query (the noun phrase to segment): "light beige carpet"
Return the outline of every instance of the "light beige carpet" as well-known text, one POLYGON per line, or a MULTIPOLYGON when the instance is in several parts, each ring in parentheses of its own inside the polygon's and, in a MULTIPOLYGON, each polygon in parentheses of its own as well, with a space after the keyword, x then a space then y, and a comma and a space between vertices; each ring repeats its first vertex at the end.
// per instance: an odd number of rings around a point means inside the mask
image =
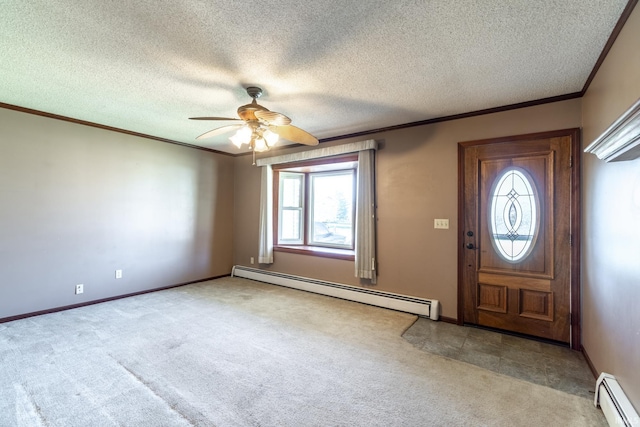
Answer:
POLYGON ((0 324, 0 426, 430 426, 579 426, 604 425, 604 419, 590 400, 508 377, 468 364, 419 351, 400 336, 415 320, 416 316, 237 278, 225 278, 57 313, 0 324))

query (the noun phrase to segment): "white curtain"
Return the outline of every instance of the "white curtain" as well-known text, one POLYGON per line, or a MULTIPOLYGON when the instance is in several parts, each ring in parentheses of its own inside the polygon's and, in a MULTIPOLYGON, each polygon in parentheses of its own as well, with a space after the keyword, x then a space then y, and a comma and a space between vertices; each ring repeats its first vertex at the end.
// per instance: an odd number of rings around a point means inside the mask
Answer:
POLYGON ((359 151, 358 159, 357 180, 356 213, 355 248, 355 276, 364 279, 370 279, 372 284, 376 284, 376 253, 375 248, 376 244, 375 191, 375 159, 374 150, 359 151))
POLYGON ((260 211, 259 244, 259 257, 258 259, 260 264, 273 264, 273 173, 272 168, 269 164, 262 167, 261 182, 260 211))
POLYGON ((257 166, 272 165, 277 164, 288 163, 305 160, 315 159, 324 157, 359 152, 365 150, 376 150, 377 145, 375 140, 366 140, 356 142, 321 148, 297 152, 296 153, 273 156, 256 159, 257 166))

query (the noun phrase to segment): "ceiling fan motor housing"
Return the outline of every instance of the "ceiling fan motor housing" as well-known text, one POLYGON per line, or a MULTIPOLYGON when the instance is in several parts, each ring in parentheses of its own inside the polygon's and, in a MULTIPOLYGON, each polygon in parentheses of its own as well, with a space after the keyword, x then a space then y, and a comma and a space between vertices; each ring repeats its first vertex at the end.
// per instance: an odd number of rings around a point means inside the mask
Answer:
POLYGON ((252 102, 248 104, 241 106, 237 109, 237 113, 240 118, 246 121, 253 120, 257 120, 253 112, 260 110, 264 111, 268 111, 266 108, 258 104, 256 100, 258 98, 262 95, 263 92, 261 88, 251 86, 246 88, 247 94, 253 98, 252 102))
POLYGON ((254 113, 260 110, 264 111, 268 111, 266 108, 258 104, 255 99, 252 102, 252 103, 241 106, 238 108, 237 113, 241 119, 246 121, 257 120, 254 113))

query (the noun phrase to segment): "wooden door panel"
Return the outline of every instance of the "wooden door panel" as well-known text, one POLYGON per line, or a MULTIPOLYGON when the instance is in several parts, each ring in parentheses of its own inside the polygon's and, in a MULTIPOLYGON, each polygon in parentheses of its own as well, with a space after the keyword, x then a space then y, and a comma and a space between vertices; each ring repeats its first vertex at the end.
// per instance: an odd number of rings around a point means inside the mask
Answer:
POLYGON ((479 281, 477 292, 478 297, 477 308, 476 309, 502 313, 507 313, 507 299, 508 289, 507 287, 481 283, 479 281))
POLYGON ((519 316, 552 322, 554 314, 554 306, 553 301, 554 293, 527 289, 519 289, 519 316))
POLYGON ((568 343, 570 339, 571 290, 575 285, 571 262, 575 257, 570 244, 572 211, 575 207, 576 187, 574 181, 578 175, 572 169, 572 155, 577 149, 577 131, 569 130, 501 139, 497 141, 479 141, 460 144, 460 212, 461 248, 459 253, 460 295, 459 313, 464 322, 512 331, 568 343), (500 183, 500 192, 495 193, 496 183, 500 183), (538 227, 529 227, 530 222, 538 227))

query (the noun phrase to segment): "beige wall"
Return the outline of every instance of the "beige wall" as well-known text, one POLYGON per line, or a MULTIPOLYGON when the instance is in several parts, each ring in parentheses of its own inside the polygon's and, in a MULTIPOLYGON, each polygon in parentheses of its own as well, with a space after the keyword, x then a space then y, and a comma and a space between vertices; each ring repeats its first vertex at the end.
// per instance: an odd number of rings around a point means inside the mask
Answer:
MULTIPOLYGON (((575 127, 580 127, 580 99, 561 102, 377 134, 357 139, 375 139, 382 143, 377 158, 378 240, 378 284, 375 289, 414 296, 438 299, 442 305, 442 316, 457 318, 457 142, 575 127), (449 218, 450 230, 434 230, 433 223, 434 218, 449 218)), ((249 265, 250 257, 257 259, 260 180, 259 168, 252 166, 250 156, 236 157, 235 175, 236 191, 235 253, 234 264, 249 265)), ((276 271, 353 285, 360 285, 354 274, 354 262, 277 252, 274 264, 268 268, 276 271)))
POLYGON ((228 274, 232 266, 233 178, 234 158, 10 110, 0 108, 0 273, 0 318, 24 314, 228 274), (84 283, 84 295, 74 295, 74 285, 84 283), (123 279, 115 280, 115 269, 123 269, 123 279))
MULTIPOLYGON (((585 154, 583 174, 583 321, 583 346, 598 371, 611 373, 616 376, 637 410, 640 412, 640 268, 640 159, 625 162, 605 163, 591 154, 585 154)), ((583 144, 588 145, 635 102, 640 98, 640 8, 636 7, 583 98, 583 144)))

